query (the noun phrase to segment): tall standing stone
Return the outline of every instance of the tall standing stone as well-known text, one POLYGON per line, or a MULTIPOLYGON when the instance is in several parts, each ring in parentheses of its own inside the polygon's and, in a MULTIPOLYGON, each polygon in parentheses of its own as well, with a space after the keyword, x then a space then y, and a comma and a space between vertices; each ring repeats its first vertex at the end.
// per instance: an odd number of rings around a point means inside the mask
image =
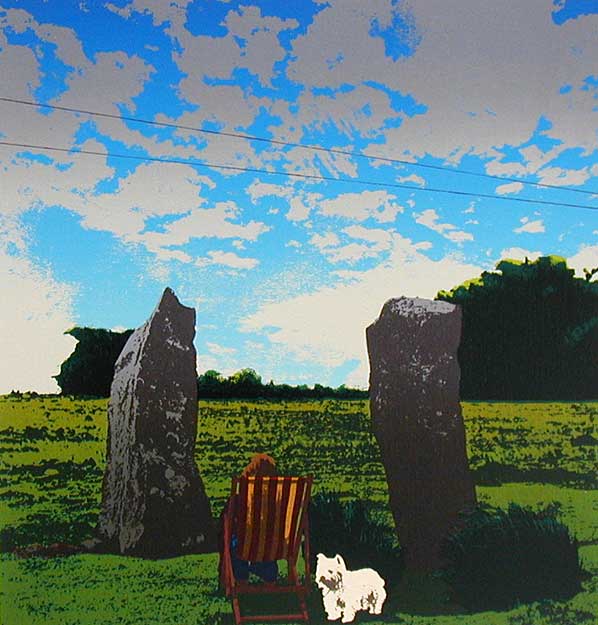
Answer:
POLYGON ((168 287, 150 318, 130 336, 116 363, 108 411, 107 463, 103 483, 102 504, 98 529, 103 549, 112 552, 150 557, 162 557, 215 550, 215 530, 209 502, 194 457, 198 415, 196 353, 193 343, 195 332, 195 310, 180 304, 173 291, 168 287))
POLYGON ((475 488, 469 471, 465 443, 465 431, 459 400, 460 371, 457 356, 461 333, 461 311, 459 307, 445 302, 406 298, 397 298, 386 302, 378 319, 366 330, 370 367, 370 405, 373 429, 379 443, 388 483, 390 504, 401 545, 405 548, 407 567, 422 571, 430 571, 440 566, 439 548, 443 538, 457 519, 459 512, 475 503, 475 488))

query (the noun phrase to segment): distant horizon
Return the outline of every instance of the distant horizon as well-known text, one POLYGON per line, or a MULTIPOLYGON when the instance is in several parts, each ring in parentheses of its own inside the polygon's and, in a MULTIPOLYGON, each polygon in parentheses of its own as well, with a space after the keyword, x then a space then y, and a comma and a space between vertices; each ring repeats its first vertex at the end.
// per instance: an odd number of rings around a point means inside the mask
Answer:
POLYGON ((226 375, 247 367, 283 383, 367 388, 368 371, 365 332, 387 299, 401 295, 430 298, 494 268, 499 259, 562 255, 581 278, 583 268, 598 265, 598 8, 580 0, 497 3, 490 0, 464 0, 460 3, 339 0, 285 3, 268 0, 201 0, 52 3, 35 0, 0 0, 0 160, 3 170, 0 203, 0 271, 5 303, 0 314, 0 394, 15 391, 57 392, 52 376, 72 351, 76 340, 62 333, 75 325, 119 330, 139 327, 149 317, 166 285, 197 312, 198 373, 212 368, 226 375))

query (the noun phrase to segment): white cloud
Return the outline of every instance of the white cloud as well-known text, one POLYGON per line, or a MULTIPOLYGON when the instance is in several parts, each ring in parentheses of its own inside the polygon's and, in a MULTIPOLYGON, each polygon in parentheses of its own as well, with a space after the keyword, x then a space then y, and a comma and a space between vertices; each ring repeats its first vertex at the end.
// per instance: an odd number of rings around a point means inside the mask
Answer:
POLYGON ((357 359, 360 365, 351 377, 351 384, 367 385, 368 366, 365 345, 365 329, 378 315, 384 302, 389 298, 403 295, 433 298, 439 290, 450 288, 481 273, 482 268, 464 262, 450 255, 434 262, 421 252, 408 240, 395 233, 390 257, 375 268, 364 272, 351 272, 352 281, 302 295, 263 305, 253 314, 242 321, 242 329, 246 331, 261 331, 272 326, 278 329, 266 332, 271 343, 287 351, 288 355, 301 361, 316 362, 331 368, 337 367, 349 360, 357 359))
MULTIPOLYGON (((330 3, 318 13, 305 33, 293 42, 293 56, 288 73, 291 79, 308 86, 330 87, 374 81, 413 98, 427 107, 426 114, 402 117, 400 126, 383 130, 387 143, 375 149, 384 156, 394 157, 431 155, 457 162, 466 154, 478 154, 501 160, 503 146, 518 146, 526 143, 534 133, 542 116, 552 124, 544 135, 561 143, 551 154, 552 159, 568 148, 580 148, 589 155, 596 147, 595 101, 590 91, 581 89, 586 77, 595 73, 595 60, 598 56, 598 15, 587 15, 557 26, 552 19, 553 4, 542 0, 516 1, 468 0, 453 4, 437 0, 393 4, 383 1, 347 0, 341 3, 330 3), (413 55, 395 60, 387 56, 383 39, 371 36, 373 18, 387 24, 392 12, 402 14, 413 26, 413 55), (558 90, 564 84, 574 85, 565 98, 558 90)), ((344 99, 353 94, 338 92, 333 101, 334 112, 323 111, 317 97, 311 97, 311 106, 302 106, 302 124, 307 126, 306 113, 314 120, 330 118, 343 121, 344 99)), ((369 132, 368 118, 351 120, 355 128, 369 132)), ((286 125, 291 126, 296 121, 287 114, 286 125)), ((532 172, 540 164, 531 162, 529 167, 532 172)), ((528 168, 526 163, 519 173, 524 175, 528 168)))
MULTIPOLYGON (((183 245, 195 238, 233 238, 239 240, 255 241, 262 234, 271 228, 261 222, 251 221, 246 224, 234 223, 241 211, 237 205, 231 201, 216 203, 213 208, 198 208, 178 220, 168 224, 161 232, 143 232, 139 234, 132 234, 126 238, 130 241, 143 243, 151 252, 164 251, 168 246, 183 245)), ((233 257, 240 258, 231 253, 209 252, 218 256, 220 264, 227 264, 234 261, 233 257)), ((242 266, 247 267, 250 259, 246 259, 247 263, 242 266)))
POLYGON ((523 225, 517 228, 512 231, 518 234, 525 233, 542 233, 546 231, 542 219, 531 221, 526 217, 519 220, 523 225))
MULTIPOLYGON (((119 52, 96 52, 92 60, 88 59, 74 30, 39 23, 24 11, 10 10, 0 20, 0 25, 7 25, 19 33, 31 28, 39 38, 56 46, 56 56, 71 70, 65 75, 66 90, 53 99, 55 104, 119 114, 123 103, 134 113, 136 106, 135 98, 143 91, 147 83, 156 78, 156 69, 137 56, 119 52)), ((75 115, 57 111, 44 115, 31 108, 2 103, 0 113, 5 123, 3 127, 7 140, 26 143, 56 144, 56 137, 60 135, 63 147, 71 147, 82 124, 93 123, 100 133, 125 144, 146 150, 152 156, 197 157, 202 150, 195 142, 183 146, 179 140, 176 146, 169 140, 145 136, 138 127, 129 128, 128 124, 118 120, 75 115)), ((34 177, 30 178, 34 196, 36 188, 44 190, 44 203, 50 203, 58 194, 56 188, 61 189, 61 204, 84 214, 88 213, 90 227, 104 228, 101 211, 85 210, 84 198, 90 195, 98 182, 106 178, 106 166, 100 158, 54 154, 52 159, 58 163, 76 163, 76 169, 54 173, 52 184, 44 185, 34 177), (82 178, 75 174, 85 169, 88 173, 82 178), (79 195, 69 194, 72 186, 79 195)), ((18 96, 31 97, 33 89, 39 86, 42 74, 38 61, 25 45, 9 44, 0 36, 1 56, 11 64, 1 63, 0 75, 18 96)), ((202 99, 189 99, 200 106, 196 119, 188 111, 189 125, 198 126, 207 118, 206 111, 232 111, 238 108, 229 106, 232 92, 239 93, 238 103, 246 107, 246 122, 250 124, 266 99, 252 98, 246 100, 238 87, 209 87, 201 82, 202 99)), ((169 28, 183 27, 185 20, 185 0, 161 8, 151 0, 137 0, 122 9, 110 7, 128 17, 134 12, 155 14, 158 25, 168 17, 169 28)), ((202 156, 214 156, 213 161, 242 163, 251 161, 253 151, 246 142, 211 137, 204 145, 202 156)), ((131 221, 129 226, 124 225, 122 214, 116 221, 127 233, 135 231, 140 215, 126 215, 131 221)), ((274 23, 267 17, 252 37, 276 35, 265 30, 274 23)), ((162 178, 170 177, 168 170, 181 168, 161 165, 161 175, 147 181, 155 187, 162 178)), ((197 133, 182 131, 176 133, 179 138, 197 137, 197 133)), ((166 116, 158 114, 155 121, 173 121, 166 116)), ((206 66, 202 59, 195 66, 206 66)), ((234 115, 235 126, 239 122, 238 115, 234 115)), ((134 172, 129 178, 141 177, 134 172)), ((214 185, 204 178, 205 185, 214 185)), ((253 23, 250 9, 248 19, 253 23)), ((7 153, 3 148, 1 158, 7 153)))
POLYGON ((433 209, 428 209, 418 214, 414 212, 414 217, 416 222, 429 228, 437 232, 442 232, 447 229, 456 228, 450 224, 438 224, 439 214, 433 209))
MULTIPOLYGON (((186 215, 203 205, 205 201, 200 195, 200 191, 212 182, 204 176, 200 176, 190 167, 166 168, 157 163, 142 164, 129 175, 119 180, 116 192, 96 194, 91 191, 84 192, 83 200, 73 206, 84 218, 82 222, 83 227, 111 232, 124 240, 147 243, 151 251, 158 252, 155 242, 160 240, 164 241, 163 245, 169 245, 167 233, 176 231, 176 227, 165 227, 162 236, 152 236, 161 233, 150 231, 145 232, 147 220, 153 217, 162 217, 186 215)), ((73 207, 72 203, 65 198, 65 205, 73 207)), ((177 237, 172 235, 173 241, 177 237)), ((168 255, 164 250, 163 255, 168 255)))
POLYGON ((541 183, 546 184, 568 186, 583 185, 590 177, 590 168, 584 168, 576 170, 570 169, 565 169, 558 167, 546 167, 538 172, 541 183))
POLYGON ((0 26, 7 24, 15 33, 22 33, 30 29, 41 39, 46 41, 56 47, 56 54, 61 58, 66 61, 68 60, 70 66, 81 66, 89 62, 84 52, 83 48, 74 31, 70 29, 49 23, 39 23, 28 13, 24 10, 16 9, 8 9, 5 16, 0 17, 0 26))
POLYGON ((514 182, 510 183, 504 184, 496 187, 495 191, 498 195, 513 194, 519 193, 523 189, 524 185, 519 182, 514 182))
MULTIPOLYGON (((283 124, 277 128, 277 135, 291 142, 301 142, 304 129, 308 128, 317 133, 324 132, 334 124, 344 135, 351 137, 357 132, 366 137, 379 137, 386 120, 401 118, 402 114, 398 113, 392 108, 389 96, 382 90, 363 84, 367 79, 353 82, 354 89, 332 95, 315 95, 309 88, 302 92, 297 99, 296 113, 290 114, 288 105, 284 100, 274 101, 272 105, 272 113, 283 120, 283 124)), ((318 170, 317 160, 321 162, 329 173, 337 174, 341 173, 348 177, 356 177, 356 161, 351 157, 337 153, 318 152, 298 148, 287 151, 286 157, 291 161, 290 169, 300 171, 311 167, 318 170)), ((362 151, 373 157, 386 155, 386 147, 374 143, 362 151)), ((381 161, 370 160, 375 168, 381 161)), ((340 150, 346 151, 348 146, 338 146, 340 150)))
POLYGON ((228 347, 223 346, 217 343, 211 342, 206 342, 207 347, 212 354, 219 355, 228 355, 237 353, 238 350, 236 348, 228 347))
POLYGON ((598 266, 598 245, 591 245, 585 244, 580 246, 578 252, 573 256, 568 259, 568 266, 575 269, 577 276, 582 277, 586 276, 582 270, 586 269, 590 270, 598 266))
POLYGON ((343 229, 344 233, 353 238, 367 241, 374 245, 376 249, 381 250, 387 249, 391 246, 393 239, 393 231, 373 228, 368 228, 358 225, 353 225, 343 229))
POLYGON ((182 263, 189 263, 193 261, 193 257, 185 252, 178 250, 172 250, 159 247, 151 251, 154 251, 157 259, 164 261, 169 261, 174 260, 178 261, 182 263))
MULTIPOLYGON (((67 91, 59 98, 57 103, 62 105, 91 110, 121 114, 117 104, 122 102, 134 107, 133 98, 142 92, 145 85, 155 71, 153 67, 137 56, 130 56, 123 52, 96 53, 94 63, 87 61, 75 62, 76 71, 68 75, 67 82, 67 91)), ((103 128, 114 130, 119 127, 126 130, 126 126, 122 122, 108 121, 101 122, 95 117, 96 124, 102 123, 103 128)))
POLYGON ((413 183, 422 187, 426 185, 426 180, 420 176, 415 174, 411 174, 411 175, 403 177, 398 177, 397 180, 402 183, 413 183))
POLYGON ((381 223, 394 221, 397 214, 404 211, 403 207, 396 203, 396 196, 392 195, 385 191, 364 191, 360 193, 345 193, 331 199, 322 199, 319 204, 319 212, 326 216, 335 216, 357 221, 364 221, 371 217, 381 223))
POLYGON ((473 234, 458 230, 457 226, 449 223, 437 223, 440 218, 435 209, 427 209, 420 213, 414 213, 415 222, 427 227, 450 240, 457 243, 474 240, 473 234))
POLYGON ((161 260, 158 253, 156 262, 147 263, 145 270, 146 275, 147 275, 156 282, 161 285, 166 284, 170 281, 171 272, 171 268, 166 260, 161 260))
POLYGON ((542 256, 542 251, 533 251, 527 250, 523 248, 517 247, 512 247, 510 248, 506 248, 501 251, 499 260, 505 259, 524 260, 527 258, 531 261, 533 261, 542 256))
POLYGON ((226 378, 236 372, 240 368, 237 364, 233 355, 231 354, 220 354, 216 355, 209 352, 202 352, 197 354, 197 370, 200 375, 209 370, 215 370, 219 372, 226 378))
MULTIPOLYGON (((52 99, 52 103, 72 107, 105 112, 117 115, 121 113, 118 105, 125 104, 134 110, 134 98, 142 92, 147 82, 155 72, 154 68, 139 57, 121 52, 97 52, 92 61, 87 57, 74 29, 38 22, 26 11, 10 9, 0 20, 0 26, 6 26, 18 34, 30 30, 42 41, 54 47, 56 56, 67 68, 64 90, 52 99)), ((76 132, 90 118, 59 111, 41 113, 33 108, 14 104, 2 103, 3 128, 9 140, 15 142, 42 144, 68 148, 73 144, 76 132)), ((11 84, 11 94, 32 98, 35 87, 39 86, 42 76, 42 66, 32 59, 26 44, 7 43, 0 33, 0 47, 3 57, 10 65, 1 64, 0 79, 3 71, 10 71, 5 84, 11 84)), ((152 149, 155 145, 155 140, 146 138, 138 131, 132 131, 121 121, 114 119, 103 119, 95 117, 93 122, 100 132, 129 144, 136 143, 152 149)), ((70 156, 53 154, 54 159, 60 162, 70 156)), ((86 156, 85 160, 100 163, 98 159, 86 156)), ((37 50, 37 45, 33 44, 30 49, 37 50)))
POLYGON ((246 191, 251 200, 254 204, 263 197, 276 196, 288 198, 295 193, 295 189, 291 186, 278 185, 269 183, 265 183, 259 180, 255 180, 247 187, 246 191))
MULTIPOLYGON (((229 79, 235 70, 246 70, 257 77, 262 85, 269 86, 275 74, 275 65, 286 56, 287 52, 279 41, 280 34, 297 27, 298 21, 262 15, 259 7, 244 6, 229 11, 221 23, 228 33, 224 36, 195 36, 187 30, 184 16, 176 15, 165 30, 176 43, 173 59, 184 76, 176 87, 179 97, 198 106, 195 111, 187 111, 175 120, 181 124, 199 128, 207 121, 223 124, 226 129, 246 128, 252 124, 261 107, 270 107, 272 102, 269 98, 247 93, 238 85, 207 85, 205 78, 229 79)), ((244 140, 232 141, 212 136, 203 152, 205 158, 214 162, 230 161, 231 151, 242 152, 241 159, 249 159, 253 153, 251 147, 244 140)), ((271 158, 273 154, 267 151, 260 158, 271 158)), ((260 159, 256 159, 254 166, 258 165, 260 159)))
POLYGON ((343 245, 336 233, 328 232, 322 235, 316 233, 310 238, 309 242, 320 250, 325 257, 332 263, 346 262, 353 264, 365 258, 372 258, 378 256, 381 252, 390 248, 392 244, 392 232, 380 229, 370 229, 356 224, 343 229, 342 232, 350 238, 368 242, 364 243, 349 242, 343 245))
POLYGON ((303 198, 298 196, 296 196, 290 199, 290 210, 287 212, 286 217, 288 220, 297 222, 306 220, 309 216, 313 206, 307 204, 303 198))
POLYGON ((446 232, 443 236, 448 239, 456 243, 461 243, 467 241, 474 241, 474 236, 470 233, 463 231, 455 230, 451 230, 446 232))
POLYGON ((260 342, 252 341, 249 340, 245 341, 244 345, 248 350, 255 351, 259 350, 260 351, 265 350, 266 348, 265 344, 260 342))
POLYGON ((33 390, 46 393, 57 392, 59 388, 51 376, 58 374, 60 365, 71 353, 76 343, 75 338, 62 334, 75 325, 71 304, 76 290, 71 286, 57 281, 48 269, 37 267, 27 258, 12 256, 0 251, 0 271, 4 301, 0 323, 0 393, 7 393, 13 390, 33 390))
POLYGON ((297 28, 298 22, 293 19, 284 20, 277 17, 263 16, 259 7, 241 6, 236 10, 229 11, 222 24, 228 32, 227 37, 192 36, 185 30, 179 33, 182 51, 174 56, 181 70, 193 78, 206 76, 228 79, 235 69, 245 69, 258 76, 262 85, 269 85, 274 72, 274 65, 283 59, 286 53, 279 40, 280 32, 297 28), (210 59, 209 65, 200 62, 206 58, 210 59))
POLYGON ((206 258, 198 258, 196 261, 196 265, 200 267, 211 265, 220 265, 236 269, 252 269, 259 264, 259 260, 254 258, 245 257, 241 257, 232 252, 226 252, 218 250, 209 251, 206 258))
POLYGON ((354 263, 365 258, 375 258, 382 252, 387 250, 392 247, 393 241, 393 231, 373 228, 368 228, 358 225, 354 225, 343 229, 343 233, 354 239, 367 242, 367 244, 359 243, 350 243, 329 252, 329 260, 332 262, 340 262, 345 261, 354 263))
POLYGON ((150 15, 155 26, 160 26, 166 22, 183 23, 186 19, 186 8, 194 0, 176 0, 176 2, 163 2, 163 0, 133 0, 124 7, 120 7, 111 3, 106 3, 105 8, 118 14, 127 19, 134 13, 150 15))
MULTIPOLYGON (((24 151, 8 148, 0 151, 0 167, 3 175, 2 186, 3 214, 16 216, 32 208, 59 205, 65 206, 84 215, 87 208, 87 197, 92 194, 93 187, 100 179, 112 177, 114 170, 108 167, 100 160, 96 161, 67 156, 52 163, 33 161, 23 156, 17 156, 24 151), (58 166, 64 166, 64 172, 58 166)), ((83 145, 88 149, 97 149, 102 147, 96 141, 90 140, 83 145)))
POLYGON ((324 253, 330 262, 334 263, 347 262, 351 264, 354 264, 365 258, 372 258, 378 256, 379 251, 373 247, 365 244, 355 243, 351 243, 335 248, 328 248, 324 250, 324 253))
MULTIPOLYGON (((15 98, 30 98, 40 84, 40 70, 38 62, 32 50, 24 46, 10 46, 4 34, 0 29, 0 50, 2 50, 2 63, 0 63, 0 85, 11 85, 11 96, 15 98)), ((3 116, 6 115, 7 105, 2 105, 3 116)), ((3 21, 0 17, 0 26, 3 21)), ((5 132, 5 127, 1 132, 5 132)))
POLYGON ((322 250, 329 247, 338 245, 340 242, 340 240, 336 234, 332 232, 328 232, 322 235, 316 233, 310 238, 309 242, 320 250, 322 250))

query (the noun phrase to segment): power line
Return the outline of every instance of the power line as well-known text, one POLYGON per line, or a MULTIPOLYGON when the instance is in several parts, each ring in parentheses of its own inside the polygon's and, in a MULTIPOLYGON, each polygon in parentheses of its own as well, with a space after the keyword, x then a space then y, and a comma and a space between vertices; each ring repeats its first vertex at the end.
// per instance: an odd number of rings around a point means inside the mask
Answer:
POLYGON ((598 207, 586 205, 538 200, 523 198, 506 197, 487 194, 427 187, 420 187, 389 182, 388 183, 356 178, 338 178, 314 174, 307 174, 295 172, 287 172, 195 161, 191 160, 123 154, 112 152, 104 152, 77 148, 73 149, 39 145, 0 141, 0 146, 16 147, 34 150, 59 152, 70 154, 77 154, 128 159, 169 164, 179 164, 197 167, 289 177, 347 183, 388 188, 399 188, 413 191, 442 193, 469 197, 486 198, 505 201, 556 206, 594 210, 598 210, 598 207))
POLYGON ((207 129, 134 117, 87 110, 7 97, 0 97, 0 101, 23 105, 105 118, 139 123, 161 127, 191 131, 207 134, 267 143, 274 145, 304 149, 340 155, 380 161, 390 163, 410 166, 497 180, 503 182, 509 182, 590 195, 598 195, 598 191, 591 191, 545 183, 535 182, 517 178, 500 176, 437 165, 418 163, 401 159, 369 155, 364 153, 336 148, 327 148, 317 145, 286 141, 242 133, 238 133, 207 129))

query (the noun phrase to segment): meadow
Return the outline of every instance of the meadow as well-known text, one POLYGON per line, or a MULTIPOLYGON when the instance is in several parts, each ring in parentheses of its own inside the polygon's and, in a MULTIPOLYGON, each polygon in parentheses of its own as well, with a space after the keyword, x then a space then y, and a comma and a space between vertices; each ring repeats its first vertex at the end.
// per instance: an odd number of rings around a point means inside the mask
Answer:
MULTIPOLYGON (((92 536, 99 509, 106 442, 106 400, 78 400, 53 396, 0 396, 0 512, 2 619, 3 625, 72 624, 155 624, 194 623, 207 625, 232 622, 230 604, 217 590, 217 554, 152 561, 114 556, 80 555, 63 558, 16 558, 12 549, 36 543, 77 543, 92 536)), ((360 621, 422 625, 508 625, 592 624, 598 611, 598 520, 597 433, 598 403, 500 403, 472 402, 463 404, 470 460, 480 501, 503 507, 512 501, 536 509, 551 508, 576 535, 587 576, 581 593, 566 602, 543 601, 500 612, 469 613, 449 602, 447 589, 433 576, 422 578, 405 575, 391 592, 382 620, 360 617, 360 621)), ((302 402, 220 401, 201 402, 196 458, 215 516, 219 514, 230 489, 230 477, 241 470, 255 451, 267 451, 277 459, 281 473, 315 475, 314 492, 339 492, 345 499, 366 499, 374 504, 377 514, 391 524, 384 473, 375 439, 370 431, 368 401, 323 401, 302 402)), ((312 623, 326 623, 317 591, 310 598, 312 623)))

